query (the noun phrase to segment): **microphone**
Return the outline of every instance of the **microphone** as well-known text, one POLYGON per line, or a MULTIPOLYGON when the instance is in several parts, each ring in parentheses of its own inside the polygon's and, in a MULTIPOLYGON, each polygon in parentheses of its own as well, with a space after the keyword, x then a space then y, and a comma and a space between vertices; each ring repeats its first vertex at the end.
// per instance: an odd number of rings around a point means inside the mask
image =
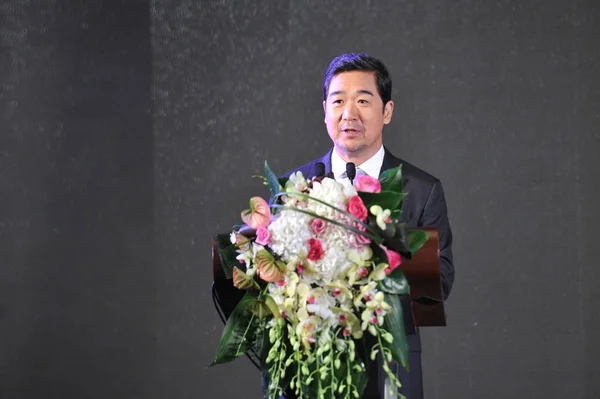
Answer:
POLYGON ((325 174, 325 165, 323 162, 319 162, 315 164, 315 177, 320 178, 318 177, 323 177, 325 174))
POLYGON ((350 162, 346 164, 346 172, 347 176, 352 184, 353 184, 353 181, 356 175, 356 168, 354 163, 350 162))

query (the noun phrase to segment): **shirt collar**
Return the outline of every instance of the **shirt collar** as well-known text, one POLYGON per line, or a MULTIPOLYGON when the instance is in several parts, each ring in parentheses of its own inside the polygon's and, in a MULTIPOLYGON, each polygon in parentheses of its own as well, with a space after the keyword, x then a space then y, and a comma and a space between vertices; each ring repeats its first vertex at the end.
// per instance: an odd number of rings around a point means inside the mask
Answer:
MULTIPOLYGON (((382 167, 385 154, 384 146, 381 146, 377 153, 375 153, 371 158, 356 167, 359 168, 366 172, 370 177, 378 178, 382 167)), ((338 177, 346 171, 346 163, 337 153, 335 149, 333 149, 331 157, 331 165, 333 174, 335 179, 340 178, 338 177)))

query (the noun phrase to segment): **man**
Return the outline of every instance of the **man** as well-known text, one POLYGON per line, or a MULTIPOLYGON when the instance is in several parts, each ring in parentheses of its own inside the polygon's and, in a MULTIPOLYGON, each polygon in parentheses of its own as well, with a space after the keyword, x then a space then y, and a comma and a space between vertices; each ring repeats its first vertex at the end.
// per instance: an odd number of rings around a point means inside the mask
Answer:
MULTIPOLYGON (((323 105, 327 130, 334 147, 324 156, 298 168, 307 177, 315 176, 318 162, 325 164, 325 173, 332 173, 337 180, 345 177, 346 163, 353 162, 357 167, 357 173, 365 173, 377 179, 381 171, 402 165, 404 190, 410 194, 404 199, 401 221, 406 222, 408 227, 435 227, 439 230, 440 262, 444 299, 449 295, 454 279, 454 271, 451 248, 452 238, 442 186, 439 180, 420 169, 392 155, 383 145, 383 129, 391 120, 395 104, 391 101, 392 83, 386 67, 382 62, 365 54, 348 53, 338 56, 330 64, 325 76, 323 87, 323 105)), ((400 367, 400 377, 403 385, 402 392, 408 399, 423 398, 420 337, 411 316, 405 321, 410 350, 410 372, 406 372, 400 367)), ((383 399, 379 392, 380 381, 375 367, 370 367, 369 382, 364 395, 365 399, 383 399)), ((403 298, 404 315, 410 315, 410 298, 403 298)))

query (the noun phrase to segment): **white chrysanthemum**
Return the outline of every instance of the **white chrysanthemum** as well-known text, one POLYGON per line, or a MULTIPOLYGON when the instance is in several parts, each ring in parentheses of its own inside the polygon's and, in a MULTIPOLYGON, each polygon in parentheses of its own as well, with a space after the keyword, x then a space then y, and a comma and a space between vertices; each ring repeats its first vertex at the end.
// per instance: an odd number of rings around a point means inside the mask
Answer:
POLYGON ((324 257, 314 264, 315 268, 321 276, 321 280, 327 283, 332 281, 347 271, 353 264, 348 258, 348 254, 349 244, 354 242, 354 233, 343 227, 329 224, 323 236, 321 241, 324 251, 324 257))
MULTIPOLYGON (((323 201, 340 209, 345 210, 346 204, 351 196, 356 195, 356 191, 354 187, 345 185, 332 179, 326 178, 320 183, 314 181, 312 189, 310 192, 310 196, 316 199, 323 201)), ((339 218, 341 214, 330 207, 317 201, 309 200, 308 204, 308 208, 321 216, 329 218, 339 218)))
POLYGON ((312 217, 303 213, 292 210, 283 210, 275 221, 269 225, 269 230, 271 238, 270 248, 285 262, 295 260, 301 255, 306 255, 309 247, 308 241, 311 237, 310 221, 312 217))

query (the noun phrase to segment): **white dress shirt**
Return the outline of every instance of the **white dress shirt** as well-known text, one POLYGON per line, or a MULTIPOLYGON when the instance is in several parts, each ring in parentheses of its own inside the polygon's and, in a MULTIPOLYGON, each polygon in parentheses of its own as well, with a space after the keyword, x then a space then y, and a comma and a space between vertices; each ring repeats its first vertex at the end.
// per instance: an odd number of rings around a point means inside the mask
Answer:
MULTIPOLYGON (((361 164, 356 166, 357 170, 359 168, 371 177, 378 178, 383 163, 385 152, 384 148, 382 145, 379 150, 369 159, 361 164)), ((339 180, 341 175, 346 172, 346 166, 347 162, 342 159, 337 153, 335 149, 332 151, 331 162, 331 169, 336 180, 339 180)))

